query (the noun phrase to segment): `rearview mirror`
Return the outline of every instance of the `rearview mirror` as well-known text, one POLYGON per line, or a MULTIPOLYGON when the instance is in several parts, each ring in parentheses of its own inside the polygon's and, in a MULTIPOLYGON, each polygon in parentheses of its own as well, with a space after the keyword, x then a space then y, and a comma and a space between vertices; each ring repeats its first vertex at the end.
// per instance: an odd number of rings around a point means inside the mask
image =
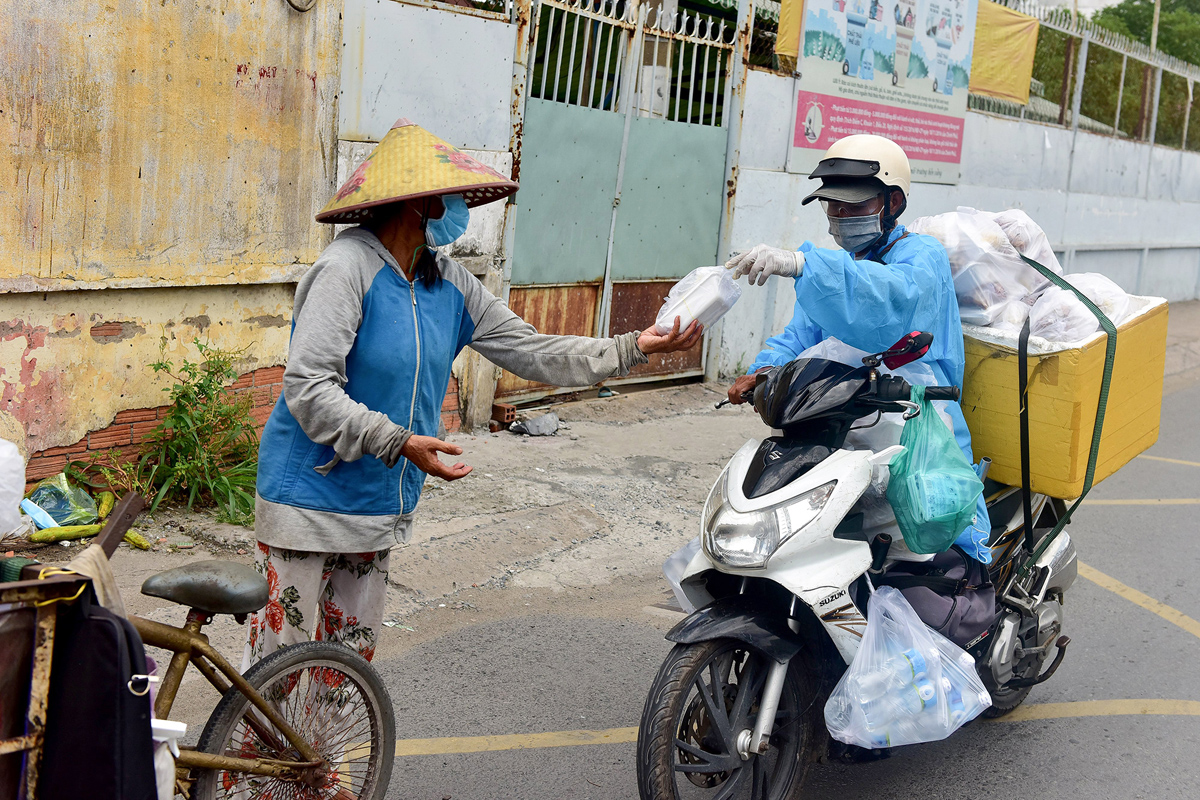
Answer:
POLYGON ((881 363, 889 369, 895 369, 919 359, 927 353, 933 341, 933 334, 917 331, 908 334, 886 351, 867 356, 862 359, 864 365, 872 368, 880 366, 881 363))

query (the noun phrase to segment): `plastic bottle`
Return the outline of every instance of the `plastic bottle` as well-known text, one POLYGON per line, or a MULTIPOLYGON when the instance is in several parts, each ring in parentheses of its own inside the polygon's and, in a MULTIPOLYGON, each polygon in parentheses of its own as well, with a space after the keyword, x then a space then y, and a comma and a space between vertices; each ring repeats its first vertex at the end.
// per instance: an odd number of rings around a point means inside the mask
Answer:
POLYGON ((861 702, 871 701, 881 697, 891 691, 913 683, 926 675, 927 667, 925 659, 917 649, 910 648, 884 662, 879 669, 861 674, 855 680, 855 693, 861 702))
POLYGON ((879 697, 861 703, 868 731, 881 731, 897 721, 914 718, 936 702, 936 689, 931 681, 921 679, 916 682, 894 689, 879 697))

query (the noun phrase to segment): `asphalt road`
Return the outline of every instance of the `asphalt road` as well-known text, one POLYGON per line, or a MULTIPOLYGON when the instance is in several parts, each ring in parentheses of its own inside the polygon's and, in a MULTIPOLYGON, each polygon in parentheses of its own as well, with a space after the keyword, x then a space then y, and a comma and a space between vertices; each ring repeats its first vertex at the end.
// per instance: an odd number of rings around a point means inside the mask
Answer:
MULTIPOLYGON (((901 748, 887 761, 858 765, 820 764, 812 769, 803 798, 850 800, 854 798, 1155 798, 1200 797, 1200 670, 1200 563, 1196 504, 1136 504, 1111 501, 1200 498, 1200 381, 1165 397, 1159 444, 1096 489, 1078 513, 1070 531, 1094 581, 1082 576, 1068 595, 1066 631, 1074 643, 1055 679, 1034 689, 1026 705, 1029 714, 1056 718, 972 723, 945 742, 901 748)), ((402 631, 376 658, 395 702, 400 739, 441 738, 439 742, 402 742, 400 746, 428 753, 397 758, 389 798, 594 798, 636 798, 634 748, 626 730, 637 723, 646 691, 668 646, 661 636, 676 618, 654 605, 665 601, 665 583, 650 570, 601 587, 554 592, 521 588, 471 590, 446 608, 431 608, 408 619, 415 631, 402 631), (565 731, 612 729, 618 742, 564 746, 565 731)))

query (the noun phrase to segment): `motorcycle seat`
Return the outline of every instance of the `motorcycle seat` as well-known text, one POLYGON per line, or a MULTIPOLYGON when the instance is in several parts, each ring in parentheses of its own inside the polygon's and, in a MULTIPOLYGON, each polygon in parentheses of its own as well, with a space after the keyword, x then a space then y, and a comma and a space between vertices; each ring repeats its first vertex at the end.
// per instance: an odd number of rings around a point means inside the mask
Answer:
POLYGON ((209 560, 178 567, 153 575, 142 584, 141 591, 144 595, 165 599, 171 602, 215 614, 247 614, 257 611, 265 606, 269 598, 268 584, 266 579, 251 567, 226 561, 209 560))

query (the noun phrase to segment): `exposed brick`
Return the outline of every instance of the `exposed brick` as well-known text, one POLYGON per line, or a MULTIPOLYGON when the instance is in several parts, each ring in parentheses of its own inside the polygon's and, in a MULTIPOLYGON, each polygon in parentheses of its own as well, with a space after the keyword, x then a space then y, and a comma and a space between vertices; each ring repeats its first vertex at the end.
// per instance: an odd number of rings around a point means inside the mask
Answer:
POLYGON ((158 419, 163 419, 166 417, 169 410, 169 406, 162 406, 156 409, 158 419))
POLYGON ((27 485, 55 475, 63 471, 67 463, 67 456, 55 456, 53 457, 31 457, 26 467, 26 477, 27 485))
POLYGON ((247 373, 237 378, 229 387, 235 390, 240 389, 247 388, 253 385, 253 373, 247 373))
POLYGON ((149 434, 156 430, 160 423, 156 418, 145 421, 133 423, 131 427, 132 443, 141 445, 146 439, 149 434))
POLYGON ((447 432, 450 433, 458 432, 461 428, 461 416, 457 413, 442 413, 442 422, 447 432))
POLYGON ((285 367, 281 366, 264 368, 257 370, 253 373, 253 382, 255 386, 264 386, 282 382, 285 367))
POLYGON ((458 393, 459 384, 458 379, 452 376, 451 377, 448 384, 447 391, 449 393, 458 393))
POLYGON ((121 411, 117 413, 113 420, 113 424, 142 422, 143 421, 157 419, 158 408, 148 408, 146 409, 134 409, 121 411))
POLYGON ((459 400, 457 392, 453 393, 448 393, 444 399, 441 408, 442 412, 457 412, 459 409, 459 400))
POLYGON ((268 386, 258 386, 249 390, 252 400, 252 405, 255 407, 270 406, 272 397, 271 388, 268 386))
POLYGON ((271 395, 273 403, 277 401, 279 397, 283 394, 283 383, 271 385, 271 395))
POLYGON ((51 457, 65 455, 79 454, 87 451, 87 438, 85 437, 77 443, 67 446, 49 448, 31 455, 31 459, 39 457, 51 457))
POLYGON ((268 405, 252 408, 250 413, 257 426, 260 430, 265 425, 272 411, 272 407, 268 405))
POLYGON ((93 338, 104 337, 113 337, 120 336, 123 332, 123 325, 119 322, 106 322, 99 325, 95 325, 90 328, 90 333, 93 338))
POLYGON ((104 429, 90 433, 88 437, 89 449, 93 450, 106 449, 116 446, 132 444, 131 426, 127 424, 123 425, 114 425, 104 429))

